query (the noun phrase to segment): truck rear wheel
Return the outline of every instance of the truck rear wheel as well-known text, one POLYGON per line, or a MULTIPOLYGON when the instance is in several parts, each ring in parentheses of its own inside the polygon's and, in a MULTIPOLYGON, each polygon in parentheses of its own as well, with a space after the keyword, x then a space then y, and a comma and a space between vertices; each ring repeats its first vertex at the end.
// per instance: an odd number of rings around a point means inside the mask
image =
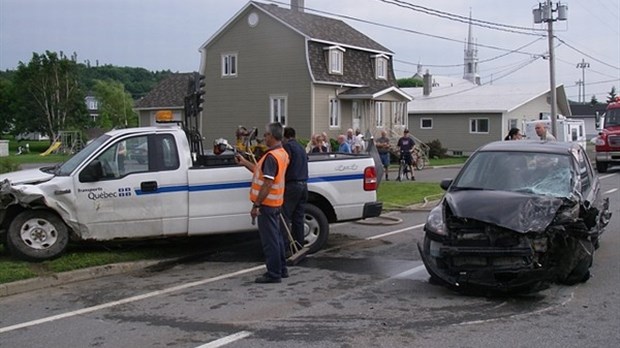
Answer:
POLYGON ((329 233, 329 224, 326 216, 318 207, 312 204, 307 204, 305 208, 304 225, 304 237, 305 245, 310 249, 309 252, 314 253, 318 251, 326 244, 329 233))
POLYGON ((602 173, 603 173, 607 172, 608 164, 607 162, 598 162, 597 160, 596 165, 597 172, 602 173))
POLYGON ((68 227, 57 215, 50 211, 46 210, 25 210, 16 216, 9 226, 7 233, 7 246, 12 255, 18 258, 29 261, 42 261, 52 259, 61 255, 65 250, 69 241, 68 227))

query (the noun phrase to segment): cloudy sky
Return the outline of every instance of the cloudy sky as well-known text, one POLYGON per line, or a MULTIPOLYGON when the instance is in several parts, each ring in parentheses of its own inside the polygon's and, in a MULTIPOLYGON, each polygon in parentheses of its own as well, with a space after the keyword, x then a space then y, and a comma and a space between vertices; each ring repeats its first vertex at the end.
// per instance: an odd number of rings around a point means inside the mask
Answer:
MULTIPOLYGON (((27 63, 35 52, 62 51, 69 56, 75 52, 79 61, 120 66, 141 67, 151 70, 196 71, 199 66, 198 48, 233 16, 247 4, 247 0, 0 0, 0 70, 15 69, 20 61, 27 63)), ((388 48, 395 53, 396 77, 413 76, 418 62, 435 75, 462 76, 464 40, 467 36, 468 24, 423 12, 440 11, 443 17, 454 15, 468 17, 471 9, 473 19, 508 26, 504 31, 479 26, 473 26, 473 35, 477 42, 482 83, 549 83, 549 62, 542 58, 548 52, 548 40, 544 37, 522 33, 543 33, 547 26, 533 23, 532 9, 538 6, 538 1, 490 0, 304 0, 308 12, 328 16, 336 16, 388 48), (393 3, 417 5, 417 11, 393 3)), ((585 75, 586 101, 595 93, 599 101, 604 101, 612 86, 620 89, 620 0, 567 0, 569 20, 554 22, 556 66, 556 81, 565 85, 569 99, 578 100, 580 92, 577 83, 585 75), (576 67, 582 61, 588 64, 586 70, 576 67)), ((290 0, 269 1, 260 0, 286 6, 290 0)))

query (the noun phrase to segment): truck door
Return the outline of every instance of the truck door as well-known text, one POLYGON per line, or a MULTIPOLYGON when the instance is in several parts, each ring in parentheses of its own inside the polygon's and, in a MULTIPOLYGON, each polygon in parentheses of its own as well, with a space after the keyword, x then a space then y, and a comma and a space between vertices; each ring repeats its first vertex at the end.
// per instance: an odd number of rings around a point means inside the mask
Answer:
POLYGON ((94 167, 99 168, 100 172, 97 176, 98 180, 91 182, 84 182, 82 174, 75 176, 76 198, 76 216, 79 224, 85 226, 83 239, 107 240, 117 238, 128 238, 158 236, 163 235, 161 195, 157 194, 161 184, 160 180, 159 165, 155 157, 158 140, 155 134, 124 137, 111 144, 85 167, 81 171, 87 170, 94 167))

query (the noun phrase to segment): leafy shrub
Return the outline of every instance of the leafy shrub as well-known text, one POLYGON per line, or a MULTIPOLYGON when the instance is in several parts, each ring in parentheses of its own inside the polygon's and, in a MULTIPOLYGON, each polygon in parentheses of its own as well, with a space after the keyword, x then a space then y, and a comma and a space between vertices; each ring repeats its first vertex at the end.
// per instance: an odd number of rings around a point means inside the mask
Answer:
POLYGON ((0 158, 0 173, 4 173, 16 171, 19 169, 19 164, 14 162, 8 157, 2 157, 4 158, 0 158))
POLYGON ((429 146, 429 158, 443 158, 447 157, 447 149, 442 147, 441 142, 437 139, 431 141, 426 143, 427 146, 429 146))

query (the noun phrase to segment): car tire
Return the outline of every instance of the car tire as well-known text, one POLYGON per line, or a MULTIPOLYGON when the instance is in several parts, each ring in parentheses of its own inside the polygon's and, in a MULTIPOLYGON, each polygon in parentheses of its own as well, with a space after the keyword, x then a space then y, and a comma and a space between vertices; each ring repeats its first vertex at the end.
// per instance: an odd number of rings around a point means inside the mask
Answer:
POLYGON ((606 162, 601 162, 597 161, 596 164, 596 168, 598 173, 606 173, 608 168, 608 163, 606 162))
POLYGON ((562 284, 569 285, 573 285, 578 283, 587 281, 590 277, 590 273, 589 270, 593 262, 594 246, 591 240, 583 239, 576 242, 575 245, 575 249, 571 252, 580 254, 582 257, 578 260, 573 268, 570 272, 565 278, 560 281, 562 284), (584 250, 575 250, 582 248, 584 250))
POLYGON ((329 232, 329 224, 326 216, 320 208, 312 204, 307 204, 305 208, 304 219, 304 238, 306 243, 305 246, 309 248, 309 253, 314 253, 322 249, 328 240, 329 232))
POLYGON ((17 215, 13 220, 9 226, 6 237, 8 249, 13 256, 28 261, 42 261, 57 258, 66 250, 69 240, 69 230, 67 226, 58 215, 48 210, 25 210, 17 215))

